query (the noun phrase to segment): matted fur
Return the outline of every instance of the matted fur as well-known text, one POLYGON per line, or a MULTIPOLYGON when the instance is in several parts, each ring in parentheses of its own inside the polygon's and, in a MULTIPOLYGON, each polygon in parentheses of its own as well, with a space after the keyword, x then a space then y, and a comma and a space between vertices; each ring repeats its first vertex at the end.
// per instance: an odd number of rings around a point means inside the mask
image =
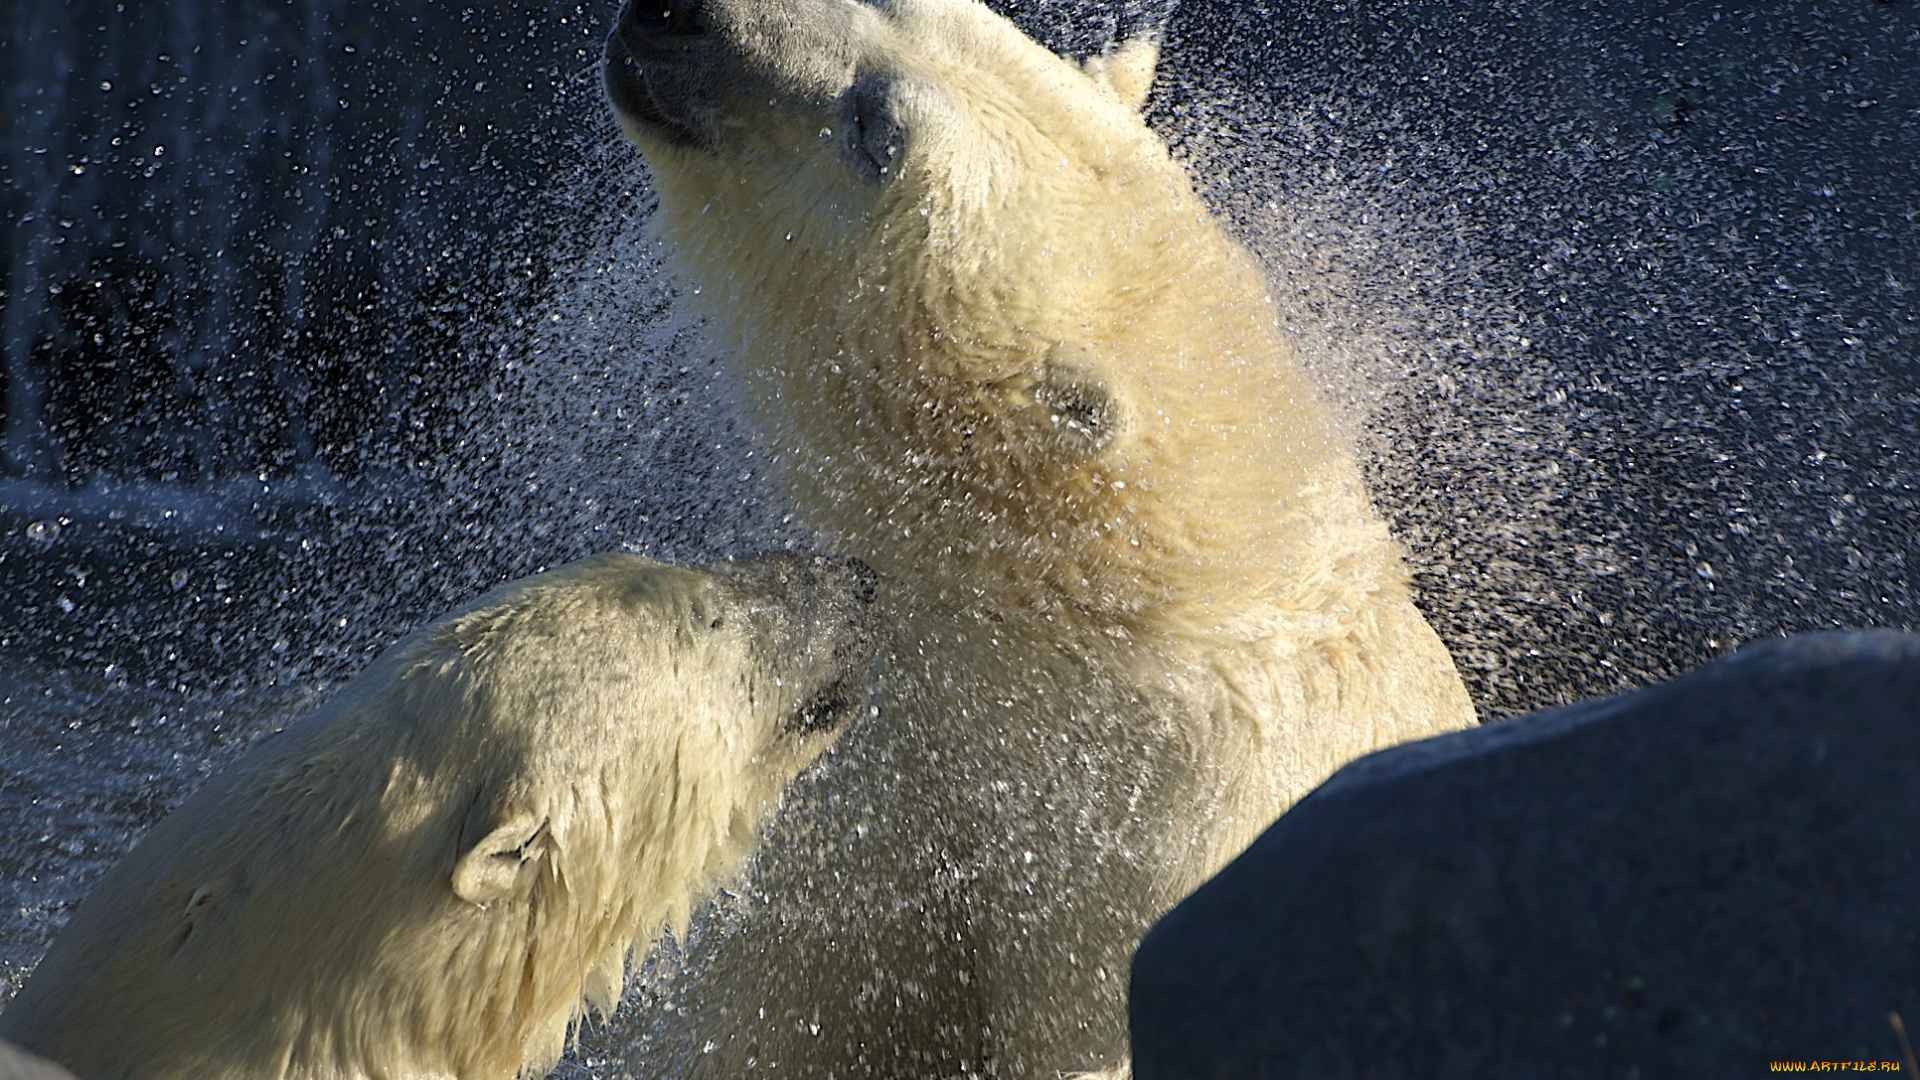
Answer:
POLYGON ((845 569, 793 559, 702 573, 613 553, 505 586, 393 646, 323 708, 256 746, 150 831, 83 904, 0 1021, 0 1033, 95 1080, 394 1080, 406 1077, 504 1078, 545 1074, 586 1002, 608 1011, 618 999, 629 951, 686 922, 689 905, 744 862, 767 808, 827 743, 821 693, 860 674, 857 584, 845 569))

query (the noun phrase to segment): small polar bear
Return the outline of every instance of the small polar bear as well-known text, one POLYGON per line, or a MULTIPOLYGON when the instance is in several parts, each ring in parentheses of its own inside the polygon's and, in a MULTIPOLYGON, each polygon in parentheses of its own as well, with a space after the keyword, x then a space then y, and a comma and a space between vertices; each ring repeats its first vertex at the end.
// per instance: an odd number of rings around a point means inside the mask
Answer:
POLYGON ((1125 1059, 1124 987, 1131 949, 1146 926, 1341 764, 1382 746, 1471 725, 1474 713, 1448 653, 1412 603, 1399 549, 1365 494, 1353 456, 1283 333, 1257 261, 1221 229, 1139 112, 1157 59, 1151 32, 1084 67, 1055 56, 974 0, 626 0, 606 47, 605 89, 622 132, 644 153, 658 200, 649 225, 803 521, 890 582, 876 690, 883 714, 768 834, 755 912, 738 935, 713 935, 690 969, 688 1074, 723 1077, 1037 1077, 1119 1066, 1125 1059))
POLYGON ((766 812, 863 702, 872 578, 861 565, 791 555, 691 570, 609 553, 501 587, 390 648, 324 707, 257 745, 153 828, 82 904, 0 1022, 0 1036, 61 1063, 86 1080, 397 1080, 410 1077, 498 1080, 546 1073, 586 1001, 605 1012, 618 1000, 629 951, 684 923, 691 904, 743 864, 766 812))

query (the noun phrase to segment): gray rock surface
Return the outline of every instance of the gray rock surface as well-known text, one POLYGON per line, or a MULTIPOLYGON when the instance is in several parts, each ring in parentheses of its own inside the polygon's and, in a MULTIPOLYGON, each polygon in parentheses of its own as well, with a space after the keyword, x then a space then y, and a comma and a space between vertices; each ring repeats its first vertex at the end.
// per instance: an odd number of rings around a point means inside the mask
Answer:
POLYGON ((1920 1026, 1920 635, 1834 632, 1757 644, 1662 686, 1377 753, 1348 766, 1276 823, 1239 859, 1170 913, 1146 936, 1134 963, 1131 1006, 1136 1075, 1142 1080, 1305 1077, 1733 1077, 1765 1074, 1771 1061, 1894 1062, 1901 1057, 1888 1012, 1920 1026))

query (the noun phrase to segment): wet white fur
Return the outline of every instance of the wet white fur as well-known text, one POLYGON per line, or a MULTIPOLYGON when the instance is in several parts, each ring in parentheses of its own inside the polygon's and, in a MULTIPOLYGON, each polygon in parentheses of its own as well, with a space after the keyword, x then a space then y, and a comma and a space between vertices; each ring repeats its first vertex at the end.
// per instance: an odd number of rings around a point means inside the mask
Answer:
MULTIPOLYGON (((761 434, 775 449, 802 517, 892 584, 886 721, 836 783, 883 791, 856 841, 766 876, 766 919, 705 960, 719 989, 695 1013, 696 1037, 723 1043, 692 1066, 734 1080, 755 1067, 783 1077, 949 1075, 986 1066, 1002 1077, 1042 1077, 1123 1062, 1125 961, 1140 931, 1336 768, 1368 750, 1469 725, 1474 715, 1450 657, 1411 601, 1398 547, 1364 493, 1351 453, 1285 341, 1256 261, 1218 226, 1136 109, 1150 81, 1153 47, 1141 42, 1081 68, 1052 55, 973 0, 708 0, 701 12, 730 46, 720 70, 702 73, 707 145, 672 144, 628 117, 625 132, 646 153, 660 201, 653 225, 761 434), (904 135, 901 157, 877 180, 849 162, 847 101, 871 85, 904 135)), ((831 836, 846 811, 825 805, 807 827, 831 836)), ((811 836, 798 826, 769 842, 785 852, 811 836)))
POLYGON ((448 1077, 476 1080, 545 1074, 586 1002, 609 1011, 619 996, 629 951, 684 923, 691 903, 742 863, 764 812, 825 740, 782 733, 802 694, 818 683, 817 655, 766 630, 781 614, 776 598, 733 595, 706 575, 616 553, 506 586, 389 649, 320 710, 257 745, 148 833, 80 908, 0 1023, 0 1033, 66 1064, 86 1080, 343 1080, 448 1077))

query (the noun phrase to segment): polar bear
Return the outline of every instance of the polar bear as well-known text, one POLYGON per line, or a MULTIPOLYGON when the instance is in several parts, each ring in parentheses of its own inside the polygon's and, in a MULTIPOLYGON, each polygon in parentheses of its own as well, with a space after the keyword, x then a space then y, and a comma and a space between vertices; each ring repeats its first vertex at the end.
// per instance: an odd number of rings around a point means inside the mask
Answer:
POLYGON ((1400 552, 1363 491, 1351 453, 1285 343, 1255 260, 1218 227, 1140 113, 1157 50, 1145 37, 1081 67, 1053 55, 973 0, 626 0, 606 47, 605 87, 619 126, 646 158, 658 199, 650 227, 804 521, 890 581, 878 693, 886 716, 773 826, 754 902, 737 934, 717 935, 689 969, 690 1073, 723 1077, 1047 1076, 1124 1064, 1124 989, 1130 951, 1144 927, 1334 769, 1373 748, 1471 725, 1474 714, 1449 655, 1411 602, 1400 552))
POLYGON ((0 1021, 0 1034, 93 1080, 365 1080, 413 1077, 506 1078, 545 1074, 586 1001, 606 1011, 618 1000, 629 950, 684 922, 691 903, 743 863, 764 812, 863 702, 872 576, 856 564, 792 556, 691 570, 609 553, 504 586, 392 647, 320 709, 257 745, 151 830, 84 902, 0 1021))
POLYGON ((0 1038, 0 1080, 75 1080, 71 1073, 39 1056, 24 1051, 0 1038))

